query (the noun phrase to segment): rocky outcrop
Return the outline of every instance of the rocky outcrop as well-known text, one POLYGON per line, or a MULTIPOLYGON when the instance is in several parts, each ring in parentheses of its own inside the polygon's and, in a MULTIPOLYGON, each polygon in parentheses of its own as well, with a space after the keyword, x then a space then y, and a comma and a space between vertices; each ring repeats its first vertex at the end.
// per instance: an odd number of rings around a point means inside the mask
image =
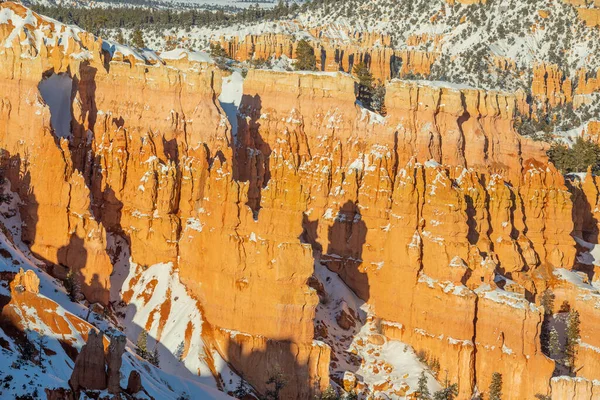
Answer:
MULTIPOLYGON (((465 88, 437 87, 396 81, 387 86, 386 106, 389 114, 384 120, 352 104, 352 79, 343 76, 286 74, 250 71, 243 87, 249 101, 243 111, 249 120, 260 114, 256 130, 238 131, 239 155, 251 154, 246 143, 268 142, 270 151, 269 168, 271 179, 267 189, 261 190, 259 222, 266 208, 301 182, 307 205, 294 201, 316 228, 309 236, 314 248, 321 248, 329 268, 337 272, 358 295, 372 305, 377 315, 393 324, 385 325, 384 332, 431 354, 460 386, 462 395, 469 395, 474 386, 488 385, 492 370, 506 368, 506 380, 520 387, 513 398, 544 392, 554 364, 539 353, 539 345, 524 346, 521 341, 538 343, 541 313, 529 303, 537 291, 531 271, 573 266, 575 251, 572 230, 570 195, 559 173, 532 159, 545 160, 544 147, 520 137, 512 130, 512 119, 519 100, 514 96, 465 88), (522 292, 511 295, 524 311, 520 316, 512 303, 490 301, 497 289, 493 272, 510 275, 522 292), (494 315, 508 314, 527 326, 521 335, 500 334, 494 315), (524 387, 523 374, 536 362, 536 384, 524 387), (293 180, 286 171, 293 167, 293 180), (277 96, 268 90, 277 87, 277 96)), ((246 158, 239 165, 251 164, 246 158)))
MULTIPOLYGON (((410 74, 427 76, 431 73, 431 68, 439 53, 421 51, 412 49, 402 50, 395 50, 391 45, 391 39, 389 35, 378 34, 373 32, 347 32, 343 33, 344 41, 340 40, 324 29, 314 29, 309 31, 314 35, 309 41, 314 49, 317 61, 317 70, 327 72, 343 71, 349 73, 353 73, 353 66, 363 62, 368 66, 375 80, 384 82, 398 76, 402 77, 410 74)), ((293 35, 265 33, 260 35, 246 35, 243 39, 237 36, 229 37, 222 37, 214 43, 219 43, 230 57, 238 61, 267 60, 273 57, 278 58, 285 56, 293 60, 296 56, 297 39, 293 35)), ((409 38, 412 44, 430 38, 409 38)))
POLYGON ((579 17, 587 26, 594 27, 600 26, 600 1, 596 0, 591 1, 579 0, 562 0, 566 3, 575 6, 579 17))
POLYGON ((128 378, 128 382, 126 392, 132 395, 133 395, 143 390, 140 373, 136 371, 131 371, 131 372, 128 378))
POLYGON ((33 270, 22 271, 24 270, 20 268, 20 272, 16 274, 14 278, 11 283, 11 292, 21 292, 25 291, 34 294, 39 294, 39 287, 40 281, 38 277, 33 270))
POLYGON ((573 101, 573 86, 571 80, 561 71, 557 65, 553 64, 536 64, 533 68, 533 78, 531 90, 534 97, 552 107, 564 104, 573 101))
MULTIPOLYGON (((121 393, 120 378, 120 370, 122 363, 122 357, 125 351, 127 340, 126 336, 122 335, 113 335, 110 340, 110 345, 108 346, 108 350, 106 354, 107 378, 107 388, 109 393, 116 394, 121 393)), ((130 374, 130 379, 132 374, 137 371, 132 371, 130 374)))
POLYGON ((94 330, 90 330, 87 341, 77 357, 69 383, 76 393, 81 389, 98 390, 103 390, 107 388, 107 378, 106 374, 104 356, 103 335, 94 330))
POLYGON ((579 378, 557 377, 559 378, 553 378, 551 382, 552 392, 552 398, 572 398, 590 400, 598 398, 600 395, 600 386, 597 382, 579 378))

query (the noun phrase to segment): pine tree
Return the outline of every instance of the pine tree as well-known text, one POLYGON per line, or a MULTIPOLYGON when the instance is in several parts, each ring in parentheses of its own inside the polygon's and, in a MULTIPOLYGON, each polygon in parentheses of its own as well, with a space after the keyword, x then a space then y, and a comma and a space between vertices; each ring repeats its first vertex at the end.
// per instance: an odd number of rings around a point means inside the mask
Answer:
POLYGON ((419 400, 431 400, 431 395, 428 386, 427 382, 427 378, 425 374, 425 371, 422 371, 418 380, 417 395, 416 399, 419 400))
POLYGON ((492 379, 489 388, 489 400, 501 400, 502 396, 502 376, 499 372, 494 372, 492 375, 492 379))
POLYGON ((358 395, 353 391, 347 393, 343 396, 343 400, 356 400, 358 399, 358 395))
POLYGON ((577 345, 579 341, 580 337, 580 324, 579 313, 575 310, 570 310, 567 321, 566 338, 565 354, 566 358, 566 363, 569 368, 571 372, 573 372, 577 350, 577 345))
POLYGON ((131 39, 131 44, 135 47, 141 49, 145 48, 145 44, 142 31, 138 28, 133 31, 131 39))
POLYGON ((126 43, 126 41, 123 35, 121 30, 119 30, 117 34, 116 39, 117 43, 122 44, 120 45, 125 45, 126 43))
POLYGON ((251 390, 248 384, 244 378, 243 374, 240 375, 240 380, 233 394, 234 396, 235 397, 239 399, 243 398, 251 393, 251 390))
POLYGON ((148 357, 147 344, 147 338, 148 334, 146 330, 144 328, 139 335, 138 338, 136 345, 136 349, 135 350, 137 355, 145 359, 148 357))
POLYGON ((293 67, 297 70, 312 71, 316 71, 316 58, 314 48, 305 40, 303 39, 298 42, 296 50, 296 61, 293 67))
POLYGON ((322 393, 321 392, 320 400, 339 400, 340 398, 338 394, 335 389, 331 386, 328 386, 326 390, 322 393))
POLYGON ((558 359, 559 356, 560 358, 560 344, 559 337, 558 333, 554 327, 553 326, 549 334, 549 344, 548 348, 550 357, 554 359, 558 359))
POLYGON ((546 314, 550 314, 550 316, 553 312, 555 297, 553 293, 550 289, 546 289, 542 294, 540 302, 541 304, 544 308, 544 313, 546 314))
POLYGON ((180 362, 183 361, 183 358, 185 350, 185 344, 183 340, 178 346, 175 353, 175 356, 180 362))
POLYGON ((568 301, 565 300, 561 305, 560 310, 559 308, 559 313, 566 313, 570 312, 571 308, 571 307, 568 301))
POLYGON ((160 366, 160 359, 159 357, 158 346, 155 346, 153 352, 149 357, 148 361, 155 366, 158 367, 160 366))
POLYGON ((266 395, 266 400, 280 400, 280 393, 287 383, 282 373, 278 372, 269 378, 266 382, 267 385, 273 385, 272 389, 267 390, 266 395))
POLYGON ((45 348, 47 344, 47 338, 44 332, 40 331, 37 336, 35 340, 36 348, 37 346, 38 358, 38 365, 42 367, 42 371, 45 372, 45 368, 43 364, 44 360, 45 350, 45 348))
POLYGON ((446 371, 446 377, 444 385, 444 388, 436 392, 433 397, 433 400, 454 400, 458 394, 458 386, 456 383, 450 384, 447 375, 446 371))
POLYGON ((356 64, 353 68, 354 75, 358 78, 357 93, 357 99, 361 102, 363 106, 369 109, 372 109, 372 101, 374 89, 373 82, 373 77, 367 66, 364 62, 356 64))
POLYGON ((79 283, 75 274, 73 270, 70 269, 65 279, 64 284, 66 290, 70 300, 74 302, 78 299, 80 292, 80 288, 79 283))
POLYGON ((373 110, 381 115, 386 116, 387 112, 385 105, 385 101, 386 89, 385 84, 380 81, 375 85, 373 90, 372 97, 372 106, 373 110))
POLYGON ((227 52, 223 48, 220 43, 211 43, 209 47, 210 47, 210 53, 212 57, 219 57, 224 58, 228 57, 228 56, 227 52))
POLYGON ((555 297, 553 293, 548 289, 542 293, 540 303, 544 308, 544 317, 541 328, 540 336, 541 348, 543 353, 551 357, 551 353, 549 348, 550 334, 550 323, 553 311, 554 305, 554 301, 555 297))
POLYGON ((37 350, 35 345, 29 340, 28 335, 31 331, 29 329, 25 329, 23 340, 18 344, 19 350, 19 358, 23 361, 35 361, 35 355, 37 350))

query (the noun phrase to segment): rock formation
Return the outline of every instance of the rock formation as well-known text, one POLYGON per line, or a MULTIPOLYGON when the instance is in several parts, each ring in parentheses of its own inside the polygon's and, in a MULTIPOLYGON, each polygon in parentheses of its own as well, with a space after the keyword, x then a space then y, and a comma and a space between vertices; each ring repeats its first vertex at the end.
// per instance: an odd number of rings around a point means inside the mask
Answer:
MULTIPOLYGON (((459 384, 460 398, 468 398, 475 388, 488 388, 493 371, 503 373, 506 399, 532 398, 539 393, 593 393, 595 386, 582 378, 597 379, 599 352, 589 351, 600 347, 594 336, 597 292, 558 277, 575 275, 577 245, 571 234, 588 236, 597 230, 598 182, 590 175, 579 187, 567 181, 546 159, 547 145, 517 135, 513 117, 526 103, 521 94, 395 80, 387 84, 385 119, 355 103, 354 79, 345 73, 297 73, 250 70, 243 83, 243 94, 234 125, 218 101, 224 72, 210 62, 153 60, 109 50, 110 43, 50 22, 11 2, 0 6, 18 16, 1 25, 0 43, 10 43, 0 55, 0 146, 8 152, 7 177, 22 199, 23 239, 51 267, 74 270, 87 300, 109 305, 115 251, 108 238, 119 237, 128 248, 131 263, 143 270, 151 265, 172 265, 203 313, 202 340, 264 394, 268 378, 282 373, 287 381, 282 397, 306 399, 329 387, 329 369, 334 357, 329 346, 315 340, 315 314, 319 300, 313 276, 315 256, 343 279, 381 321, 381 342, 395 338, 436 359, 451 381, 459 384), (581 361, 586 360, 581 381, 551 380, 555 362, 540 352, 541 320, 540 294, 551 287, 559 301, 566 300, 582 315, 581 361), (39 89, 42 82, 59 87, 58 78, 67 79, 68 127, 65 137, 59 137, 66 121, 55 119, 58 111, 39 89), (64 35, 64 46, 50 40, 34 40, 28 31, 43 28, 53 37, 64 35), (31 26, 18 25, 27 16, 31 26)), ((92 331, 76 362, 71 382, 76 387, 117 390, 117 377, 125 342, 114 338, 105 357, 102 336, 92 331)), ((222 43, 229 53, 239 59, 294 52, 288 37, 248 37, 245 42, 222 43)), ((571 95, 558 70, 544 65, 533 82, 537 93, 553 104, 563 104, 571 95)), ((360 58, 361 52, 322 44, 326 64, 337 51, 338 61, 323 70, 346 70, 346 50, 360 58)), ((2 313, 10 316, 23 296, 34 296, 34 279, 25 273, 14 280, 27 291, 14 296, 2 313)), ((392 50, 384 47, 369 53, 382 78, 390 75, 392 50)), ((360 34, 355 39, 367 47, 387 38, 360 34)), ((430 57, 414 55, 416 68, 428 69, 430 57)), ((130 375, 130 391, 139 390, 139 376, 130 375)), ((144 282, 150 297, 158 282, 144 282)), ((171 309, 171 297, 165 301, 165 315, 171 309)), ((133 301, 128 291, 121 299, 133 301)))
POLYGON ((103 390, 107 388, 107 378, 106 374, 104 356, 103 335, 94 330, 90 330, 87 341, 82 348, 76 360, 72 375, 69 382, 76 393, 81 389, 98 390, 103 390))

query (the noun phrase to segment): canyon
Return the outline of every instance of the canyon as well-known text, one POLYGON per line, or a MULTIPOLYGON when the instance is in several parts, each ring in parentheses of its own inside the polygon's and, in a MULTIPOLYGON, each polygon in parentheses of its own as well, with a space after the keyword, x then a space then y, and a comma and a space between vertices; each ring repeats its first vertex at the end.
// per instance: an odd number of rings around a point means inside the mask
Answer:
MULTIPOLYGON (((593 258, 598 239, 600 180, 592 174, 564 177, 547 159, 548 144, 519 135, 514 127, 517 114, 532 112, 524 94, 434 82, 391 79, 394 57, 402 58, 404 71, 428 75, 433 55, 392 50, 387 35, 357 35, 346 49, 323 40, 319 73, 250 69, 246 75, 220 68, 207 54, 188 51, 142 53, 41 16, 17 3, 0 3, 0 166, 16 197, 22 225, 19 237, 8 238, 39 263, 10 274, 1 313, 3 323, 25 331, 26 307, 34 308, 45 325, 51 324, 55 303, 39 293, 39 279, 74 277, 88 306, 123 313, 121 326, 132 343, 144 329, 166 360, 181 342, 183 369, 226 392, 228 372, 247 380, 258 394, 270 391, 269 377, 284 376, 283 399, 310 399, 333 385, 359 387, 376 398, 413 396, 417 387, 384 379, 361 381, 359 370, 369 357, 345 364, 351 348, 378 352, 399 342, 409 346, 424 364, 438 363, 437 380, 457 383, 460 400, 489 388, 493 372, 502 373, 505 399, 532 399, 538 394, 561 398, 598 398, 600 373, 600 341, 594 333, 600 323, 597 260, 593 258), (555 361, 542 353, 540 335, 546 311, 540 299, 547 289, 556 295, 554 314, 565 300, 579 313, 582 326, 574 377, 554 376, 555 361), (385 118, 357 104, 350 61, 368 56, 374 76, 386 82, 385 118), (343 301, 327 303, 327 288, 338 278, 350 290, 343 301), (342 344, 333 333, 361 327, 369 334, 342 344), (322 319, 327 306, 336 316, 332 322, 322 319)), ((60 390, 92 389, 122 391, 115 370, 134 364, 126 378, 135 392, 154 385, 133 353, 125 352, 126 339, 97 333, 97 326, 74 314, 61 317, 54 333, 68 336, 74 359, 60 390), (84 372, 104 370, 91 383, 84 372)), ((598 91, 597 79, 582 74, 575 94, 557 67, 544 65, 534 71, 532 92, 552 106, 598 91)), ((295 43, 289 37, 272 34, 220 42, 233 59, 268 58, 274 53, 293 58, 295 43)), ((395 369, 383 356, 379 369, 395 369)))

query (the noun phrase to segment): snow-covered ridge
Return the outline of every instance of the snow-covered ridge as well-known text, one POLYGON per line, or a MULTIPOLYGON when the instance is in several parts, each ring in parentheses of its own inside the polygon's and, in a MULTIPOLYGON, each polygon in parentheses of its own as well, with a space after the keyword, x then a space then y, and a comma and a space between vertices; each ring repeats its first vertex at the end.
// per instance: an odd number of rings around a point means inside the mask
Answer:
POLYGON ((138 49, 109 40, 98 38, 78 27, 73 25, 67 25, 46 16, 42 16, 19 4, 9 2, 0 4, 0 29, 4 26, 8 27, 0 30, 0 55, 17 46, 21 48, 21 58, 32 58, 37 56, 43 47, 50 48, 59 47, 64 54, 79 60, 90 60, 100 56, 94 50, 99 42, 101 49, 109 55, 113 60, 124 60, 137 61, 153 65, 183 60, 191 62, 211 64, 214 62, 208 53, 201 51, 194 51, 183 49, 175 49, 161 54, 149 49, 138 49))

